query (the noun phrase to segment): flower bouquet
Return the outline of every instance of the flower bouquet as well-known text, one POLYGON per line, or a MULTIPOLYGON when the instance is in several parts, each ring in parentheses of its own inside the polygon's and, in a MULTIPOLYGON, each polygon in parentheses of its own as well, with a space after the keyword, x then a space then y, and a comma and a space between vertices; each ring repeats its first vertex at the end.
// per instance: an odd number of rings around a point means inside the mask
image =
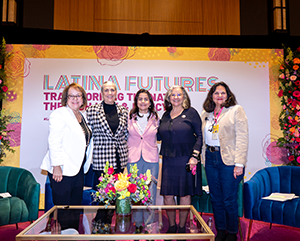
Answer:
POLYGON ((284 48, 284 52, 285 54, 284 59, 279 68, 279 74, 278 78, 279 82, 279 90, 278 95, 281 99, 282 110, 279 117, 279 124, 283 133, 283 137, 280 137, 277 142, 277 146, 285 148, 287 151, 287 165, 291 165, 296 166, 300 165, 300 48, 293 52, 290 48, 284 48))
POLYGON ((114 170, 112 166, 109 167, 109 162, 107 162, 103 173, 99 179, 99 183, 97 186, 97 190, 95 194, 95 201, 104 203, 106 207, 112 204, 112 202, 122 200, 132 201, 136 203, 139 202, 143 203, 145 205, 149 205, 151 202, 151 195, 148 187, 151 181, 151 173, 148 169, 145 174, 138 174, 138 170, 136 164, 130 166, 129 173, 124 173, 114 174, 114 170))

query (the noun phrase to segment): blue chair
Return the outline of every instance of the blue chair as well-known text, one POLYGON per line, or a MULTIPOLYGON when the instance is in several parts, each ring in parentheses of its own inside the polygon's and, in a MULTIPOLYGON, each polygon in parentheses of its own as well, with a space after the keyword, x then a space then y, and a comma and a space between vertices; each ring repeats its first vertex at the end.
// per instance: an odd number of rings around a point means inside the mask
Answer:
MULTIPOLYGON (((54 206, 52 196, 52 190, 48 176, 47 177, 45 185, 45 204, 44 208, 45 212, 46 212, 54 206)), ((93 199, 92 194, 96 192, 91 188, 83 190, 83 194, 82 205, 89 205, 93 204, 93 199)), ((84 186, 87 187, 93 187, 94 175, 92 164, 89 170, 85 175, 84 186)))
POLYGON ((244 184, 244 217, 249 219, 248 241, 250 236, 253 220, 257 220, 267 222, 271 224, 274 223, 300 228, 300 199, 298 198, 283 202, 279 201, 266 200, 262 198, 276 192, 281 193, 293 193, 298 196, 300 195, 300 168, 293 166, 280 166, 276 167, 270 167, 257 171, 251 179, 244 184))

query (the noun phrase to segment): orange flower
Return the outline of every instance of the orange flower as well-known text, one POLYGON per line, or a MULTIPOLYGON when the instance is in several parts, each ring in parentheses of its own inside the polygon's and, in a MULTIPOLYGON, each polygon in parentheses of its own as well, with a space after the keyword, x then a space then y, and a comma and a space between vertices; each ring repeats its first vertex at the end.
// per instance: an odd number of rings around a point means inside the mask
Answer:
POLYGON ((0 69, 2 69, 2 65, 0 65, 0 69))
POLYGON ((300 63, 300 59, 298 58, 296 58, 293 60, 294 64, 299 64, 300 63))
POLYGON ((294 70, 298 70, 299 68, 299 66, 298 65, 294 65, 293 68, 294 70))
POLYGON ((288 130, 292 133, 296 132, 295 131, 295 127, 293 127, 288 130))

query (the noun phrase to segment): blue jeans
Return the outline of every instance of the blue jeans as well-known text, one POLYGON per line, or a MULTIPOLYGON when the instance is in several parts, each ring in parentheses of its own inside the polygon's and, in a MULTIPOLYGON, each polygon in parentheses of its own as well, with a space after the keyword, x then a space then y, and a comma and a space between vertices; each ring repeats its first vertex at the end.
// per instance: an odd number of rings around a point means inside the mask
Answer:
MULTIPOLYGON (((159 163, 150 163, 143 160, 142 155, 140 159, 138 162, 134 163, 129 163, 127 164, 128 174, 130 170, 130 165, 138 164, 137 165, 138 170, 138 174, 142 174, 146 173, 147 169, 150 169, 152 177, 153 176, 157 181, 158 177, 159 167, 159 163)), ((147 225, 153 222, 153 216, 150 210, 151 209, 147 210, 135 210, 133 213, 133 219, 136 224, 136 226, 139 226, 143 224, 147 225)), ((157 182, 152 180, 150 184, 149 188, 151 195, 152 200, 151 202, 151 206, 156 204, 157 182)))
POLYGON ((225 165, 223 162, 219 151, 211 152, 207 148, 205 155, 206 155, 205 162, 205 167, 210 193, 214 216, 216 229, 221 230, 227 230, 228 233, 238 233, 238 209, 237 198, 238 186, 240 182, 243 178, 244 174, 239 176, 235 179, 233 175, 235 165, 225 165))

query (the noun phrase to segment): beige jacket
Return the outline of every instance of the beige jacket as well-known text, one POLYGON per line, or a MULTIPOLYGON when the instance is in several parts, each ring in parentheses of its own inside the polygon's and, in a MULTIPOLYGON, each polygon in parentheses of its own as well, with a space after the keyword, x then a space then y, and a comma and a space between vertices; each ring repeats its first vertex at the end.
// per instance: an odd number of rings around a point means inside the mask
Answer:
MULTIPOLYGON (((247 117, 243 108, 239 105, 235 105, 228 108, 224 108, 221 114, 218 119, 219 129, 219 139, 221 152, 221 156, 224 164, 229 165, 235 165, 235 163, 244 164, 242 165, 246 166, 248 149, 248 138, 249 140, 248 131, 248 124, 247 117)), ((202 123, 202 132, 205 136, 204 132, 204 128, 206 124, 207 118, 209 117, 210 113, 203 111, 201 115, 202 123)), ((204 164, 205 164, 205 151, 206 149, 205 138, 203 138, 204 143, 203 144, 201 157, 204 164)))

